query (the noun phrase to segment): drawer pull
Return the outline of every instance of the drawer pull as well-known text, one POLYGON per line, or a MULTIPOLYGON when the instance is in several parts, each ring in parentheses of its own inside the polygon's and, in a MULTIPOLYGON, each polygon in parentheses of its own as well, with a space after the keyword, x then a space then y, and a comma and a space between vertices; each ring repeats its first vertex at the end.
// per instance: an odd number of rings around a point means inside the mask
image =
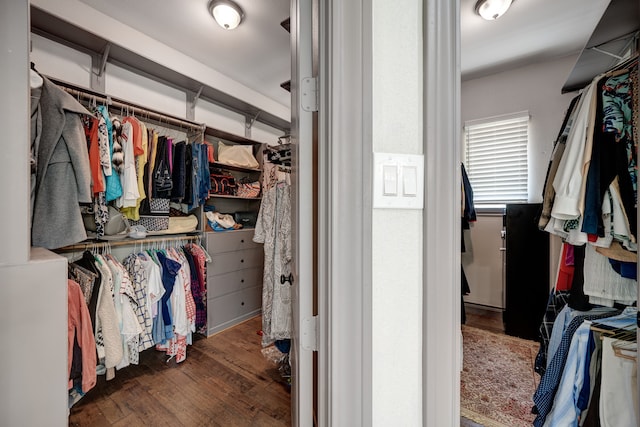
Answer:
POLYGON ((281 274, 280 279, 280 283, 282 284, 286 284, 284 283, 289 282, 290 285, 292 285, 294 280, 292 273, 291 273, 287 276, 286 276, 283 274, 281 274))
POLYGON ((244 283, 246 281, 243 279, 241 279, 241 283, 244 283))
POLYGON ((244 243, 244 239, 241 239, 240 242, 243 243, 244 243))
POLYGON ((243 300, 241 303, 241 306, 244 306, 245 304, 243 300))
POLYGON ((240 259, 242 260, 239 262, 244 263, 244 259, 240 259))

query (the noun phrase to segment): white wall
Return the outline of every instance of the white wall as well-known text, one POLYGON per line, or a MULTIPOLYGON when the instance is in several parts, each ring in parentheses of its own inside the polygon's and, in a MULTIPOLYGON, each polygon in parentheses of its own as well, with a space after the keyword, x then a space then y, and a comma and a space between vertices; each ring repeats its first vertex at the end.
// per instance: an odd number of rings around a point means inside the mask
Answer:
POLYGON ((154 110, 159 111, 182 118, 186 117, 186 94, 184 91, 171 87, 130 71, 124 68, 111 64, 107 64, 105 72, 105 92, 110 95, 154 110))
POLYGON ((0 186, 0 197, 4 202, 5 209, 0 210, 0 322, 3 326, 0 338, 6 345, 0 357, 0 425, 10 427, 17 426, 67 426, 67 343, 66 260, 45 250, 30 251, 29 178, 29 51, 28 0, 15 1, 0 3, 0 76, 0 125, 4 130, 3 154, 0 158, 0 179, 5 185, 0 186))
POLYGON ((244 136, 244 124, 245 120, 243 115, 230 111, 210 102, 203 100, 199 100, 195 109, 195 121, 206 123, 209 126, 216 128, 221 129, 233 134, 244 136))
POLYGON ((544 181, 554 141, 558 133, 566 110, 574 94, 562 94, 561 90, 578 57, 573 55, 553 61, 542 63, 463 82, 461 87, 462 103, 461 116, 462 122, 516 112, 528 110, 531 117, 529 140, 529 202, 541 202, 544 181))
MULTIPOLYGON (((423 265, 422 210, 373 209, 373 251, 373 288, 372 301, 373 323, 373 379, 373 426, 401 425, 414 426, 422 424, 422 269, 423 265)), ((415 0, 396 1, 376 0, 373 5, 373 147, 375 152, 422 154, 422 2, 415 0)))
POLYGON ((31 59, 40 73, 84 87, 90 87, 91 56, 87 54, 35 34, 32 34, 31 53, 31 59))

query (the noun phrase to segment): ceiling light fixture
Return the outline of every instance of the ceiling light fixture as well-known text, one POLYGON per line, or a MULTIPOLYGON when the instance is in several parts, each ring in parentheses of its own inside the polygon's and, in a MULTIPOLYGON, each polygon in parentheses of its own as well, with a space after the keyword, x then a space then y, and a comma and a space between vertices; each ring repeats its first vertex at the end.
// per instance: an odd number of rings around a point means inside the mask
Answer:
POLYGON ((479 15, 486 20, 495 20, 507 12, 512 3, 512 0, 478 0, 475 6, 475 12, 479 15))
POLYGON ((226 30, 231 30, 237 27, 241 22, 244 17, 244 14, 241 8, 236 3, 231 0, 212 0, 209 4, 209 11, 219 25, 226 30))

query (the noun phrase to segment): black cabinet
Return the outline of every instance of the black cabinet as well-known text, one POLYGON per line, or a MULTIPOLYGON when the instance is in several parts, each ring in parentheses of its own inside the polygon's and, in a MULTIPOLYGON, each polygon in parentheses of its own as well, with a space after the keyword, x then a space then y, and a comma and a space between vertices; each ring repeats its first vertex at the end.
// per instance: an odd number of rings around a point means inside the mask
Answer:
POLYGON ((505 213, 506 243, 505 280, 505 299, 506 305, 504 314, 505 334, 538 341, 539 334, 538 330, 545 312, 549 293, 549 234, 538 229, 538 218, 541 211, 542 204, 507 204, 505 213))

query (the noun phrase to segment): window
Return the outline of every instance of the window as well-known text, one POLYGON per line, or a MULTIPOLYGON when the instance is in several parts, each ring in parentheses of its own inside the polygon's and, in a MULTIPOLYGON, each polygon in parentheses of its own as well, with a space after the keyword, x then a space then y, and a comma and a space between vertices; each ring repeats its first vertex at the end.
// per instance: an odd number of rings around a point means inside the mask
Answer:
POLYGON ((529 112, 522 112, 509 115, 480 120, 466 122, 464 130, 466 147, 465 156, 465 165, 471 185, 473 189, 474 203, 478 204, 489 203, 502 203, 524 201, 528 201, 528 164, 527 157, 529 112))

